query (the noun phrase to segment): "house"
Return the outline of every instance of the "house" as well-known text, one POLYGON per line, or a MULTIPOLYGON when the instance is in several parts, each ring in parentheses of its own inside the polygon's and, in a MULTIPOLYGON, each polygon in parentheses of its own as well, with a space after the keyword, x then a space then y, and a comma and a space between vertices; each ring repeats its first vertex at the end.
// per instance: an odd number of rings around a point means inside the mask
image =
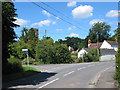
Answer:
POLYGON ((90 49, 91 48, 82 48, 78 53, 78 58, 83 57, 83 56, 86 52, 86 55, 90 49))
POLYGON ((117 40, 115 41, 110 41, 104 40, 103 44, 101 45, 100 49, 114 49, 116 52, 118 49, 118 44, 117 40))
POLYGON ((100 57, 100 61, 104 61, 115 60, 116 57, 115 56, 116 51, 113 49, 100 49, 101 56, 100 57))
POLYGON ((74 51, 74 47, 73 49, 70 45, 69 47, 69 51, 74 51))
MULTIPOLYGON (((91 40, 89 38, 88 43, 88 48, 82 48, 78 53, 78 58, 83 57, 83 56, 86 52, 87 54, 88 52, 91 48, 97 48, 97 43, 91 43, 91 40)), ((98 44, 99 48, 101 47, 102 43, 103 42, 99 42, 98 44)))
POLYGON ((116 56, 115 58, 116 51, 118 50, 118 44, 117 40, 115 41, 110 41, 104 40, 103 44, 101 45, 100 50, 101 56, 100 57, 100 61, 111 60, 115 60, 116 56))
MULTIPOLYGON (((115 54, 118 49, 118 44, 117 40, 115 41, 110 41, 104 40, 103 42, 99 42, 98 45, 100 49, 100 53, 102 55, 100 57, 100 61, 111 60, 115 60, 115 54)), ((88 48, 82 48, 78 53, 78 58, 83 57, 83 56, 86 52, 87 54, 88 52, 91 48, 97 48, 97 43, 91 43, 91 40, 88 40, 88 48)))

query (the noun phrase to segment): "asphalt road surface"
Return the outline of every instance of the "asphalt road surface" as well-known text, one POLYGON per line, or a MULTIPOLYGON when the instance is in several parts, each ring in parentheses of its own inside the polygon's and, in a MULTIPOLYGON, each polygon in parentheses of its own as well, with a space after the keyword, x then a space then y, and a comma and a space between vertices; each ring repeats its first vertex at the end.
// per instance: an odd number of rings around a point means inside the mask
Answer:
POLYGON ((14 81, 7 83, 3 85, 4 87, 17 88, 37 88, 35 89, 44 88, 91 88, 92 85, 93 87, 94 82, 100 73, 110 68, 114 68, 113 67, 115 64, 115 62, 113 61, 109 62, 101 62, 87 63, 71 64, 65 64, 49 65, 31 65, 31 67, 33 67, 37 69, 42 71, 42 72, 36 75, 19 80, 14 81))

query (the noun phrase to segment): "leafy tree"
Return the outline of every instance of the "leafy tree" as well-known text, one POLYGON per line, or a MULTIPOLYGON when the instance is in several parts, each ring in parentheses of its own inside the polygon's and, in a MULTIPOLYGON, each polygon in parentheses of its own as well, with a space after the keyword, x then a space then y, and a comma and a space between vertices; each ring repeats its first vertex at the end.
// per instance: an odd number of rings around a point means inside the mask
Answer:
POLYGON ((97 49, 90 49, 87 54, 84 55, 83 58, 85 62, 86 62, 99 61, 98 52, 97 54, 97 49))
POLYGON ((35 58, 36 55, 35 48, 38 42, 38 37, 39 36, 35 35, 35 31, 34 28, 30 28, 29 30, 25 28, 23 28, 22 32, 22 36, 20 37, 20 41, 25 42, 23 43, 27 45, 27 47, 25 48, 29 49, 29 56, 33 58, 35 58))
POLYGON ((89 35, 86 37, 89 39, 93 42, 97 42, 97 32, 99 36, 99 42, 101 42, 105 40, 107 40, 107 37, 108 39, 110 35, 109 32, 111 27, 109 26, 111 25, 108 25, 104 22, 99 22, 95 24, 94 24, 90 30, 89 31, 89 35))
POLYGON ((53 51, 51 55, 51 63, 72 63, 73 61, 71 57, 71 54, 68 48, 65 44, 60 44, 62 45, 55 45, 54 49, 51 51, 53 51))
POLYGON ((36 52, 36 60, 40 60, 45 63, 47 62, 51 62, 49 61, 50 59, 49 53, 51 52, 51 48, 53 44, 53 40, 49 39, 43 39, 39 41, 38 42, 38 43, 35 50, 36 52))
POLYGON ((74 50, 77 50, 79 48, 80 42, 81 44, 83 40, 79 38, 75 37, 66 37, 65 40, 66 38, 65 43, 68 45, 66 46, 70 46, 74 48, 74 50))
POLYGON ((15 56, 15 57, 20 59, 24 59, 26 56, 22 50, 22 49, 26 49, 27 48, 27 44, 22 41, 19 41, 15 42, 11 44, 9 44, 9 50, 8 48, 10 55, 15 56))
POLYGON ((12 42, 10 43, 14 42, 14 40, 16 37, 16 35, 14 31, 14 27, 18 27, 20 25, 18 25, 13 22, 17 20, 14 18, 18 15, 15 13, 16 9, 14 8, 14 4, 11 2, 2 2, 2 39, 3 37, 2 42, 2 62, 3 66, 2 64, 3 68, 3 72, 4 70, 4 66, 7 66, 4 64, 8 63, 7 58, 9 58, 10 54, 9 56, 8 47, 9 42, 12 42))
POLYGON ((22 37, 21 35, 20 40, 24 41, 26 44, 28 40, 27 35, 28 37, 28 29, 24 28, 23 29, 21 32, 22 32, 22 37))

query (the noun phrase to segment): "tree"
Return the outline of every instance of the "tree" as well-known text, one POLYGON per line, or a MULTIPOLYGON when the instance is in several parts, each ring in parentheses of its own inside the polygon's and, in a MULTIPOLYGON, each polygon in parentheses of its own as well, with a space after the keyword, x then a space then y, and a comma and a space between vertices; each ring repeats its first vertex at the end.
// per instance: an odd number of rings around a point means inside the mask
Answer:
POLYGON ((73 61, 71 57, 71 53, 68 48, 65 44, 58 45, 56 44, 53 48, 52 52, 50 58, 51 56, 51 61, 50 59, 51 63, 72 63, 73 61))
POLYGON ((39 61, 46 63, 46 62, 50 62, 50 55, 49 54, 51 53, 51 49, 53 48, 51 48, 53 44, 53 40, 51 39, 45 39, 47 38, 43 39, 39 41, 38 42, 38 43, 35 50, 36 52, 36 60, 39 61))
POLYGON ((111 27, 109 26, 111 25, 108 25, 104 22, 99 22, 95 24, 94 24, 90 30, 89 31, 89 35, 86 37, 89 39, 93 42, 97 42, 97 32, 99 36, 99 42, 104 42, 102 41, 107 40, 107 37, 108 39, 110 35, 109 32, 111 27))
POLYGON ((14 4, 11 2, 2 2, 2 62, 3 66, 2 64, 3 68, 4 71, 4 65, 5 67, 8 62, 7 59, 8 58, 10 57, 8 50, 8 45, 11 41, 11 43, 14 42, 14 39, 17 38, 15 32, 14 31, 14 27, 18 27, 20 25, 15 24, 14 21, 16 21, 15 17, 17 17, 17 14, 15 13, 16 9, 14 8, 14 4))
POLYGON ((95 48, 91 49, 90 49, 87 54, 84 54, 83 58, 85 62, 86 62, 99 61, 98 52, 97 54, 97 49, 93 49, 95 48))
POLYGON ((25 28, 22 28, 24 29, 20 32, 22 32, 22 36, 20 37, 20 41, 24 43, 25 44, 27 44, 27 47, 25 48, 29 49, 29 56, 33 58, 35 58, 36 55, 35 48, 38 42, 38 37, 39 36, 35 35, 35 31, 34 28, 30 28, 29 30, 25 28))
POLYGON ((66 46, 70 46, 74 48, 74 50, 77 50, 79 48, 80 42, 81 44, 83 40, 79 38, 75 37, 66 37, 65 40, 66 38, 65 43, 68 45, 66 46))

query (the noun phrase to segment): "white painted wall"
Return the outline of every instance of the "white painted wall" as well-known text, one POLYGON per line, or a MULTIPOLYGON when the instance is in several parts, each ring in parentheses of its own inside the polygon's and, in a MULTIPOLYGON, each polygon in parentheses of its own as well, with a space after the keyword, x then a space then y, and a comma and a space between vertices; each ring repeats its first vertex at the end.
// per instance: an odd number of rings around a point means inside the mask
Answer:
POLYGON ((118 51, 118 46, 111 46, 105 39, 103 43, 100 48, 101 49, 115 49, 113 50, 118 51))
POLYGON ((115 51, 118 51, 118 46, 112 46, 115 51))
POLYGON ((115 60, 116 59, 115 54, 104 54, 100 56, 100 61, 106 61, 115 60))
POLYGON ((89 52, 85 51, 87 50, 81 49, 78 53, 78 58, 83 57, 84 54, 89 52))
POLYGON ((101 46, 100 49, 104 49, 102 48, 106 49, 104 48, 109 49, 113 49, 109 43, 105 40, 104 41, 101 46))

